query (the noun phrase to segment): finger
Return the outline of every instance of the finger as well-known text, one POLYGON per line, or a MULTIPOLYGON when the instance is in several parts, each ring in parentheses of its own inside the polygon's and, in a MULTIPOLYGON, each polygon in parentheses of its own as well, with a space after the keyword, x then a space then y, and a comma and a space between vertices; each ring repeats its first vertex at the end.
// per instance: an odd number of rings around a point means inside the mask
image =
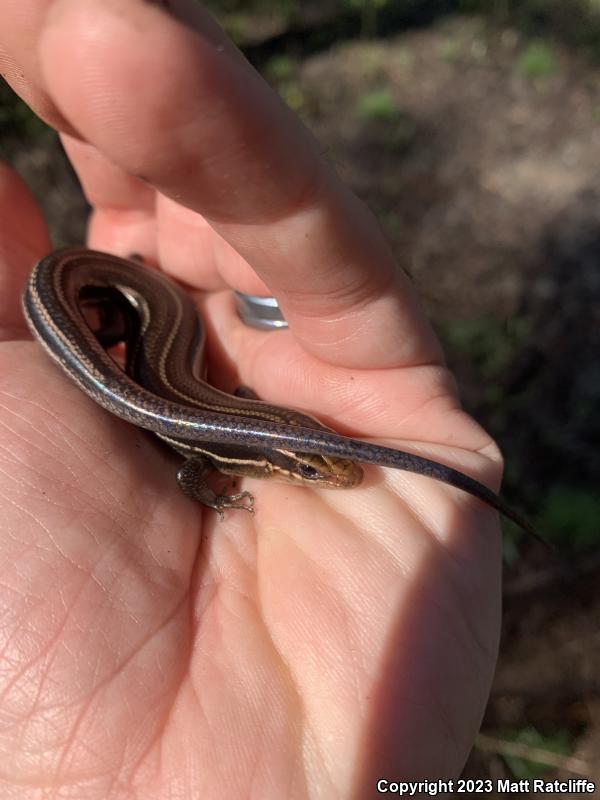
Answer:
POLYGON ((308 349, 327 361, 352 366, 388 366, 437 360, 438 349, 404 275, 397 269, 377 225, 354 196, 348 194, 321 159, 314 141, 256 74, 238 58, 231 55, 207 35, 198 35, 158 9, 136 0, 125 3, 108 0, 100 6, 92 0, 57 0, 46 20, 39 45, 44 79, 59 108, 81 134, 126 171, 143 178, 174 200, 202 214, 275 291, 296 334, 308 349))
MULTIPOLYGON (((228 277, 235 274, 241 288, 248 292, 268 294, 269 290, 239 254, 199 215, 157 194, 151 187, 120 168, 94 147, 81 139, 69 121, 65 119, 48 93, 39 66, 37 47, 46 16, 54 0, 7 0, 0 22, 0 70, 5 78, 36 113, 54 127, 64 132, 61 138, 65 149, 78 174, 85 195, 93 209, 88 232, 88 244, 94 248, 106 250, 124 256, 134 253, 141 255, 147 263, 161 263, 170 272, 191 285, 195 284, 205 289, 217 289, 229 285, 228 277)), ((241 57, 238 51, 228 42, 227 49, 241 57)), ((187 19, 193 21, 193 7, 187 19)))
POLYGON ((0 218, 2 222, 0 229, 0 339, 4 341, 22 337, 27 329, 22 315, 20 299, 27 275, 35 262, 50 250, 50 241, 48 231, 40 210, 27 187, 18 175, 6 165, 0 162, 0 218))
POLYGON ((93 146, 63 133, 61 139, 65 150, 76 169, 85 195, 93 210, 88 229, 88 242, 90 246, 124 256, 135 252, 150 261, 156 258, 156 228, 155 213, 156 193, 151 187, 132 176, 113 163, 93 146))
MULTIPOLYGON (((461 409, 456 384, 448 370, 438 365, 421 365, 400 370, 381 369, 353 370, 325 363, 306 354, 288 331, 269 332, 249 331, 236 314, 230 293, 218 292, 204 299, 203 304, 208 330, 208 379, 230 393, 241 383, 252 387, 275 404, 290 405, 310 413, 315 411, 318 397, 318 420, 346 435, 388 439, 387 445, 415 450, 415 442, 436 444, 419 454, 443 461, 450 458, 458 469, 469 472, 475 463, 480 469, 482 464, 472 460, 472 451, 483 453, 498 464, 498 453, 489 435, 461 409)), ((479 475, 492 484, 499 476, 493 465, 489 473, 479 475)))
POLYGON ((65 149, 80 178, 83 191, 93 210, 88 227, 88 243, 91 248, 108 251, 126 257, 133 253, 140 255, 147 264, 160 264, 166 272, 191 285, 201 287, 205 290, 215 290, 231 285, 221 276, 245 270, 254 277, 245 280, 246 291, 268 293, 266 286, 259 281, 242 258, 200 215, 157 193, 152 187, 129 174, 112 162, 94 147, 78 139, 63 134, 61 138, 65 149))
POLYGON ((158 193, 156 208, 156 219, 158 238, 158 261, 166 272, 192 286, 206 290, 213 290, 233 286, 237 289, 251 294, 270 295, 270 290, 251 268, 247 261, 221 236, 214 229, 203 216, 158 193))
POLYGON ((70 159, 79 175, 87 198, 93 209, 88 229, 88 243, 90 247, 127 257, 133 253, 143 256, 145 263, 159 265, 167 274, 205 291, 225 288, 231 285, 224 276, 235 274, 238 278, 244 269, 248 275, 243 284, 249 292, 268 294, 268 290, 243 259, 209 224, 202 216, 160 194, 112 163, 95 148, 80 141, 63 136, 63 140, 70 159))
POLYGON ((55 0, 3 0, 2 9, 0 16, 0 73, 19 95, 40 117, 57 130, 67 131, 75 134, 74 129, 61 113, 47 91, 40 67, 39 56, 39 38, 46 15, 55 0))

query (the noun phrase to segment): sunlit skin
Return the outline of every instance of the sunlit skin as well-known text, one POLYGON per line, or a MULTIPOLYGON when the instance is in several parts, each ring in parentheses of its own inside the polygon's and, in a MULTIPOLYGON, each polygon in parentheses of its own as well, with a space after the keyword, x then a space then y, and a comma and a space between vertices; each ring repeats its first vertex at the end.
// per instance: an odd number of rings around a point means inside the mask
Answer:
MULTIPOLYGON (((256 515, 228 512, 223 522, 177 490, 174 477, 180 459, 157 441, 100 410, 65 377, 28 336, 18 301, 27 270, 52 248, 44 220, 21 180, 5 166, 0 171, 0 465, 1 550, 0 797, 157 798, 373 798, 376 779, 456 777, 470 751, 487 700, 498 644, 500 553, 497 515, 471 497, 424 477, 366 467, 364 481, 354 489, 336 492, 245 478, 239 485, 256 496, 256 515)), ((193 29, 178 22, 158 4, 127 0, 4 0, 0 23, 1 70, 34 110, 62 132, 64 144, 93 208, 87 244, 120 255, 138 253, 189 285, 209 322, 209 377, 226 390, 245 384, 272 403, 305 409, 338 431, 406 449, 449 464, 498 489, 502 460, 489 436, 459 408, 455 386, 412 290, 370 214, 320 158, 320 148, 196 7, 193 29), (250 330, 237 318, 229 288, 278 296, 291 329, 275 333, 250 330)))

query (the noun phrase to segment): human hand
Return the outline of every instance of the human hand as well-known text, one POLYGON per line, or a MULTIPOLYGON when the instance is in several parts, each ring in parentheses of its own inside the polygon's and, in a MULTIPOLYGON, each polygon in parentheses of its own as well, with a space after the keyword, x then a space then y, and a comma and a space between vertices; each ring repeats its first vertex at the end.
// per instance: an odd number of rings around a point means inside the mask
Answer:
MULTIPOLYGON (((50 249, 44 222, 15 174, 2 170, 0 192, 2 214, 1 381, 3 527, 2 550, 3 677, 1 750, 5 796, 34 797, 40 785, 58 797, 68 788, 79 796, 120 797, 365 797, 375 795, 375 780, 456 776, 470 749, 485 704, 495 661, 499 623, 499 536, 495 514, 465 494, 420 476, 368 467, 364 485, 349 492, 321 492, 279 484, 243 481, 257 497, 256 516, 230 512, 224 524, 179 493, 174 483, 175 460, 149 437, 105 413, 70 384, 28 338, 19 307, 19 292, 31 264, 50 249)), ((88 245, 122 255, 137 252, 194 288, 209 322, 212 363, 225 364, 225 389, 243 382, 272 403, 305 408, 339 431, 404 448, 408 445, 491 484, 499 482, 500 458, 488 436, 462 412, 433 336, 372 217, 322 162, 316 144, 196 7, 172 3, 189 25, 140 0, 6 0, 0 26, 3 71, 33 108, 58 129, 93 207, 88 245), (276 294, 291 329, 267 334, 245 328, 235 314, 228 288, 276 294)))

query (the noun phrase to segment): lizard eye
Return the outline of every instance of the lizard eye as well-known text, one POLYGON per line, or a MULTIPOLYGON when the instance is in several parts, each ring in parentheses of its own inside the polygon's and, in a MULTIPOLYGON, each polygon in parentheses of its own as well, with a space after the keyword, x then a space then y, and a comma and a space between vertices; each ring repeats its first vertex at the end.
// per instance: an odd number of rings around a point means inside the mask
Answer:
POLYGON ((299 464, 297 470, 298 468, 298 474, 303 478, 309 480, 315 480, 319 477, 319 473, 317 469, 309 465, 305 464, 299 464))

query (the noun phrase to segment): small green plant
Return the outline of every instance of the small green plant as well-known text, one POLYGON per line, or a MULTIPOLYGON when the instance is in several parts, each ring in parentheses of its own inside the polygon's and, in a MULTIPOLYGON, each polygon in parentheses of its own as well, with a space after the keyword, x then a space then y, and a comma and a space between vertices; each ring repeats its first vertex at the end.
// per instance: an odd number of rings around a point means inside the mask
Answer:
POLYGON ((356 115, 359 119, 366 120, 375 120, 396 121, 402 113, 400 109, 391 93, 386 89, 380 89, 368 93, 361 96, 356 107, 356 115))
POLYGON ((297 60, 287 55, 279 55, 271 58, 267 63, 264 69, 264 75, 275 87, 286 104, 296 112, 300 114, 304 111, 306 102, 305 93, 298 79, 299 73, 299 65, 297 60))
POLYGON ((550 76, 557 72, 558 68, 558 62, 553 48, 546 42, 539 40, 531 43, 522 54, 518 60, 516 65, 518 73, 527 79, 532 81, 541 80, 550 76))
POLYGON ((290 83, 285 83, 279 87, 279 94, 288 106, 294 111, 298 113, 302 112, 304 108, 306 100, 305 94, 299 84, 295 82, 288 82, 290 83))
POLYGON ((264 71, 266 77, 274 82, 286 81, 292 79, 296 74, 298 70, 298 62, 287 55, 278 55, 271 58, 266 65, 264 71))
POLYGON ((373 145, 384 149, 389 153, 397 154, 406 150, 414 140, 416 128, 414 119, 401 108, 388 90, 381 89, 364 94, 358 101, 354 111, 355 117, 363 123, 373 145))

